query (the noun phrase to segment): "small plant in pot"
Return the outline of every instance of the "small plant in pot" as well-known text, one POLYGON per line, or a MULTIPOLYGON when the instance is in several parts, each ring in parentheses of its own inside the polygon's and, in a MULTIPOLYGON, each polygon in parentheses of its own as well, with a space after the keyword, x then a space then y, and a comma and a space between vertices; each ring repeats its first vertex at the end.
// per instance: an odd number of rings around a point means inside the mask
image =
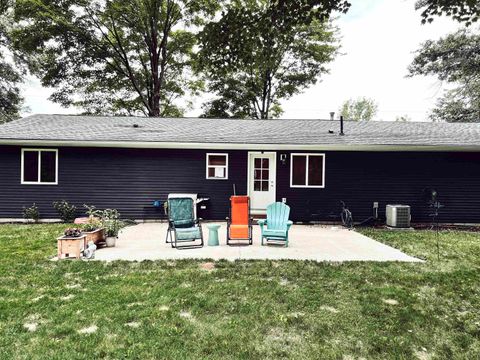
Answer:
POLYGON ((102 214, 103 223, 105 228, 106 234, 106 243, 107 247, 114 247, 116 243, 116 239, 118 238, 118 233, 122 226, 122 224, 119 219, 120 219, 120 213, 115 209, 105 209, 102 214))
POLYGON ((105 232, 104 225, 102 221, 102 211, 98 210, 93 206, 84 205, 87 210, 88 219, 87 223, 83 225, 83 232, 86 236, 87 243, 93 241, 97 245, 105 240, 105 232))
POLYGON ((80 237, 82 233, 82 229, 78 228, 66 228, 64 232, 64 237, 67 238, 76 238, 80 237))

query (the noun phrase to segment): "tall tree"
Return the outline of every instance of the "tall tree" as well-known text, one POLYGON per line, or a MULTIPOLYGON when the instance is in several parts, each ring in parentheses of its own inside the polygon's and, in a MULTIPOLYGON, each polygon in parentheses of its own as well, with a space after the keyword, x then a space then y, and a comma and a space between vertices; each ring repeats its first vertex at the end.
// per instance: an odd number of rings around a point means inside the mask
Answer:
POLYGON ((0 0, 0 123, 13 120, 19 116, 23 101, 20 92, 19 84, 21 83, 23 77, 23 73, 18 66, 15 66, 15 55, 11 50, 11 43, 8 34, 10 28, 13 23, 12 18, 13 9, 12 8, 12 0, 0 0))
POLYGON ((443 15, 449 16, 458 21, 464 23, 468 26, 480 19, 480 4, 478 0, 418 0, 416 3, 416 9, 421 11, 422 23, 431 22, 437 17, 443 15))
POLYGON ((376 102, 372 99, 361 97, 357 99, 349 99, 345 101, 342 105, 339 110, 341 116, 343 116, 346 120, 365 121, 369 121, 373 119, 376 115, 378 111, 378 106, 376 102))
POLYGON ((187 76, 190 68, 192 51, 195 41, 195 34, 188 30, 202 24, 204 18, 213 15, 218 6, 216 0, 62 0, 17 0, 15 10, 17 25, 12 34, 16 48, 26 54, 30 71, 41 79, 42 85, 56 88, 50 99, 65 106, 78 106, 88 113, 109 114, 133 114, 140 111, 149 116, 177 116, 182 114, 182 109, 175 101, 187 92, 197 90, 198 83, 187 76))
POLYGON ((335 36, 335 30, 328 20, 330 15, 334 11, 346 12, 350 4, 342 0, 292 0, 288 1, 262 0, 234 0, 227 5, 219 19, 208 23, 200 34, 200 50, 198 60, 199 70, 206 75, 209 90, 217 96, 204 106, 204 117, 232 117, 265 119, 279 116, 281 112, 280 101, 300 92, 317 81, 320 75, 327 72, 326 64, 332 61, 337 52, 338 45, 335 36))
POLYGON ((434 121, 463 122, 480 122, 480 35, 472 30, 463 29, 435 41, 428 41, 422 44, 409 68, 409 75, 432 75, 453 87, 444 94, 438 101, 430 116, 434 121))

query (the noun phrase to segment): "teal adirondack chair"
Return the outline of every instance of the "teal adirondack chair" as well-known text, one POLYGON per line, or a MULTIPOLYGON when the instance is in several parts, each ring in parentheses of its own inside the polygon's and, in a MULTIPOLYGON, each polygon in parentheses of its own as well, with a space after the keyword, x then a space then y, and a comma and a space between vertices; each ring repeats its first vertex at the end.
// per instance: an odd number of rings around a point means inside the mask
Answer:
POLYGON ((290 207, 286 204, 279 202, 270 204, 267 208, 267 219, 258 220, 261 230, 261 244, 264 245, 264 240, 265 238, 268 245, 268 241, 283 242, 285 243, 285 247, 288 247, 288 232, 293 222, 289 220, 290 207), (266 224, 266 228, 264 227, 266 224))

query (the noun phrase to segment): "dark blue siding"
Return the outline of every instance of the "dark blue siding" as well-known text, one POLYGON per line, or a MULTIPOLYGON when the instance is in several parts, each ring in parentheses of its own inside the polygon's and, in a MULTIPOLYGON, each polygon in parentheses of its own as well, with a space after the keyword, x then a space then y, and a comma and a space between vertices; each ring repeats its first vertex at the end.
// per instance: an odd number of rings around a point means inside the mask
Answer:
MULTIPOLYGON (((151 204, 154 199, 164 200, 169 192, 192 192, 211 199, 206 212, 201 215, 209 219, 222 219, 228 215, 229 199, 235 183, 238 194, 245 194, 247 189, 247 151, 216 151, 229 154, 229 180, 206 180, 205 158, 207 150, 128 149, 59 147, 59 185, 20 185, 20 147, 0 146, 0 218, 22 218, 22 206, 28 206, 35 202, 40 208, 42 218, 58 218, 51 204, 54 200, 65 199, 81 208, 83 203, 92 204, 100 208, 118 208, 124 217, 135 219, 157 219, 163 216, 162 211, 153 208, 151 204)), ((310 213, 317 213, 320 220, 328 220, 329 213, 339 210, 338 201, 343 199, 352 210, 355 220, 359 221, 371 215, 372 203, 377 200, 380 204, 380 215, 384 216, 385 205, 389 203, 402 203, 411 205, 413 220, 418 222, 429 221, 426 207, 422 198, 422 190, 426 187, 433 187, 437 189, 445 206, 441 220, 445 222, 480 223, 480 153, 416 152, 326 152, 326 187, 322 189, 290 188, 290 152, 277 151, 277 200, 286 197, 294 220, 310 220, 310 213), (284 165, 279 161, 280 154, 287 154, 287 161, 284 165)), ((78 216, 82 215, 83 210, 79 210, 78 216)))
POLYGON ((480 153, 412 152, 326 152, 326 185, 324 189, 311 189, 289 188, 290 152, 285 165, 278 164, 278 183, 277 194, 278 200, 285 196, 292 209, 292 217, 299 220, 308 218, 308 213, 318 213, 323 220, 327 220, 330 212, 340 212, 339 200, 344 200, 352 211, 355 221, 360 221, 372 215, 373 201, 379 202, 380 216, 384 217, 386 204, 409 204, 412 208, 412 220, 418 222, 427 222, 431 220, 428 216, 428 210, 422 196, 423 188, 433 187, 440 193, 440 201, 445 205, 440 220, 446 222, 469 223, 480 223, 480 153))
MULTIPOLYGON (((20 185, 20 147, 0 147, 0 218, 22 218, 22 206, 29 206, 34 202, 40 207, 41 218, 59 218, 52 206, 52 201, 64 199, 74 204, 81 210, 83 204, 92 204, 99 208, 117 208, 124 217, 135 219, 155 219, 163 216, 163 210, 153 208, 152 203, 154 199, 165 200, 169 192, 197 193, 201 196, 211 198, 207 211, 201 215, 209 218, 224 219, 228 212, 228 200, 235 183, 238 193, 247 193, 245 180, 247 171, 246 151, 229 151, 229 180, 206 180, 206 150, 176 150, 85 148, 59 148, 59 166, 58 185, 20 185)), ((77 215, 82 215, 83 209, 77 215)))

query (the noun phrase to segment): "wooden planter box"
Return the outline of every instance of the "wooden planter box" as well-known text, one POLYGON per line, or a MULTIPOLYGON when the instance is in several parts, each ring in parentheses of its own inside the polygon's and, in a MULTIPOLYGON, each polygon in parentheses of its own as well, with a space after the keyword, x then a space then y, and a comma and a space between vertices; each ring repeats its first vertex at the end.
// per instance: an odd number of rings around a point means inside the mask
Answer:
POLYGON ((66 237, 64 236, 57 238, 57 251, 58 259, 62 259, 70 257, 80 258, 81 251, 86 248, 87 243, 85 234, 75 238, 71 237, 66 237))
POLYGON ((91 241, 92 241, 97 245, 100 243, 104 243, 105 241, 105 228, 101 228, 90 232, 82 232, 83 235, 86 236, 86 244, 87 244, 91 241))

